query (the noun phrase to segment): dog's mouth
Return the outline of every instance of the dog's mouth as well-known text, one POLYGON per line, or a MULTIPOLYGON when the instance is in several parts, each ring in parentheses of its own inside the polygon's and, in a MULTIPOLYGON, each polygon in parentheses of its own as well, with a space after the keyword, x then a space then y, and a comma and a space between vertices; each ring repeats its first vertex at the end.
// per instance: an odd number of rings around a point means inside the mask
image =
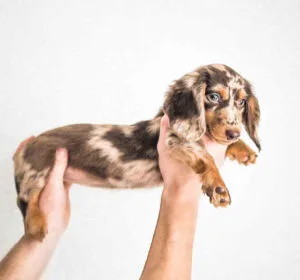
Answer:
POLYGON ((237 141, 239 138, 232 139, 228 139, 228 135, 227 137, 224 129, 224 131, 220 133, 220 131, 216 131, 209 126, 207 126, 207 128, 206 133, 208 137, 220 144, 225 145, 229 145, 237 141))

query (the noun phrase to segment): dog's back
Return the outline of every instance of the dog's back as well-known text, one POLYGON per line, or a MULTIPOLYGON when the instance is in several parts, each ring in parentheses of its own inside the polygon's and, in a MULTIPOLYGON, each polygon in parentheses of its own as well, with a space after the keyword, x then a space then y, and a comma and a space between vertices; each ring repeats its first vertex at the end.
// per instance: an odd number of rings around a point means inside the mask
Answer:
POLYGON ((43 133, 30 141, 16 153, 14 157, 15 175, 16 186, 19 197, 19 201, 27 201, 29 193, 32 188, 44 188, 50 171, 54 163, 55 150, 60 147, 68 149, 68 167, 65 173, 65 180, 74 183, 110 188, 133 188, 159 185, 161 182, 161 177, 158 166, 156 144, 157 144, 159 129, 159 118, 155 121, 145 121, 130 126, 78 124, 61 127, 43 133))

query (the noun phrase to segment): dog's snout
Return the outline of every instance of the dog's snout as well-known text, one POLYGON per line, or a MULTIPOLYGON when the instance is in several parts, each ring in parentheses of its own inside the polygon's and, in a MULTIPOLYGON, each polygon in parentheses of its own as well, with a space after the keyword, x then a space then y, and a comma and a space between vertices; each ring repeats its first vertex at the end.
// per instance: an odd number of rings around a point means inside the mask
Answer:
POLYGON ((226 136, 228 140, 233 140, 237 139, 240 135, 240 132, 236 130, 226 130, 226 136))
POLYGON ((228 121, 227 119, 227 124, 230 125, 235 125, 236 123, 236 121, 228 121))

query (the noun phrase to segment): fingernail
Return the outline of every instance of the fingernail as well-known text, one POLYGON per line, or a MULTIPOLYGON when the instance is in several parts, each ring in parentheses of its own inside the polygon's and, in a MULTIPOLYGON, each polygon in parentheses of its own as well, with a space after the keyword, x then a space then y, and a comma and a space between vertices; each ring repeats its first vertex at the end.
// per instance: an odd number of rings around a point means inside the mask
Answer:
POLYGON ((59 157, 60 158, 64 158, 66 156, 67 152, 65 148, 60 148, 62 147, 58 148, 56 152, 58 158, 59 157))
POLYGON ((170 123, 168 115, 164 115, 166 116, 166 123, 168 127, 170 127, 170 123))
POLYGON ((162 124, 168 126, 169 128, 169 119, 167 115, 166 114, 162 117, 161 122, 162 124))

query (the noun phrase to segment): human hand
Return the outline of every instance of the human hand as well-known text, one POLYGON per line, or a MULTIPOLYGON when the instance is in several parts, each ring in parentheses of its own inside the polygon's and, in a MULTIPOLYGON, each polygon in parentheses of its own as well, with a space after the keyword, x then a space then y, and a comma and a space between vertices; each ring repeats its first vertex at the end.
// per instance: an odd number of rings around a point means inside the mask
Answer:
POLYGON ((67 167, 68 161, 68 155, 67 150, 63 148, 59 148, 56 152, 55 157, 55 161, 54 165, 50 174, 46 185, 41 193, 39 203, 40 208, 44 214, 47 222, 48 234, 58 236, 62 234, 65 230, 69 222, 70 214, 70 208, 69 191, 71 184, 64 182, 64 173, 67 167))
POLYGON ((218 168, 220 168, 223 164, 225 160, 225 154, 227 149, 227 145, 223 145, 211 140, 208 136, 204 135, 202 138, 203 141, 206 149, 213 158, 218 168))
MULTIPOLYGON (((46 218, 48 229, 48 233, 42 243, 23 234, 23 236, 0 263, 0 279, 5 279, 9 280, 18 279, 40 279, 40 278, 48 263, 57 245, 60 236, 67 226, 68 224, 70 213, 69 190, 70 184, 64 184, 63 179, 64 173, 67 166, 68 158, 67 151, 64 149, 57 149, 55 157, 55 162, 49 177, 48 182, 41 193, 39 200, 39 206, 46 218)), ((30 141, 34 139, 34 137, 30 137, 22 142, 17 149, 16 154, 30 141)))
MULTIPOLYGON (((159 164, 162 175, 164 182, 165 188, 170 188, 171 185, 173 189, 174 188, 185 188, 186 185, 196 185, 201 186, 199 175, 190 167, 169 156, 168 151, 165 145, 166 136, 169 126, 169 120, 167 115, 164 115, 161 120, 160 133, 158 144, 157 146, 159 155, 159 164)), ((212 140, 206 136, 204 136, 203 139, 205 146, 207 150, 213 157, 218 167, 220 167, 223 163, 225 158, 225 154, 227 146, 217 143, 212 140)))
MULTIPOLYGON (((71 184, 64 182, 63 179, 64 173, 67 166, 68 160, 68 155, 65 149, 60 148, 56 152, 54 165, 50 174, 46 185, 41 193, 39 200, 39 206, 45 216, 47 222, 48 234, 51 235, 58 236, 62 234, 66 228, 68 224, 70 215, 70 210, 69 191, 71 184)), ((20 143, 16 150, 15 154, 19 152, 26 144, 35 138, 33 135, 20 143)))
POLYGON ((157 146, 159 157, 159 165, 161 173, 163 178, 164 184, 164 189, 174 188, 178 189, 184 186, 189 183, 192 183, 200 185, 199 177, 192 168, 185 164, 175 159, 169 155, 169 152, 165 144, 166 140, 167 133, 169 126, 169 117, 165 114, 161 119, 159 140, 157 146))
MULTIPOLYGON (((164 115, 161 120, 159 141, 157 146, 159 157, 159 165, 164 183, 164 187, 161 200, 160 212, 148 257, 142 274, 141 279, 191 279, 192 252, 199 206, 199 199, 202 189, 201 177, 192 168, 170 156, 165 144, 169 123, 168 117, 164 115)), ((203 140, 207 149, 215 159, 219 165, 224 161, 225 153, 227 147, 211 141, 207 136, 203 140)))

